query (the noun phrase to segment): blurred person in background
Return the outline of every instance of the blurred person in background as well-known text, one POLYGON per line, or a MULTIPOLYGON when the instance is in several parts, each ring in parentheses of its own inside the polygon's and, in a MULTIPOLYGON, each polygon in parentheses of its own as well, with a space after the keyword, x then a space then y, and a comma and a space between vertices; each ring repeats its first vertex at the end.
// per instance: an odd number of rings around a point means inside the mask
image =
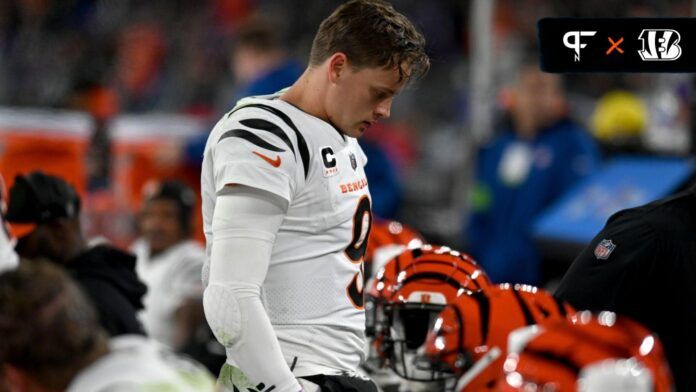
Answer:
MULTIPOLYGON (((213 344, 219 347, 217 360, 212 366, 217 372, 224 361, 224 350, 215 340, 210 333, 206 334, 201 328, 208 329, 203 313, 201 273, 205 257, 205 252, 202 246, 192 239, 192 219, 196 201, 196 194, 184 183, 177 181, 151 181, 143 187, 143 206, 138 219, 140 238, 130 247, 137 257, 136 270, 138 277, 148 286, 148 291, 143 300, 144 308, 140 315, 147 334, 161 343, 180 351, 190 347, 201 333, 211 339, 203 342, 204 345, 213 344)), ((199 352, 192 355, 197 359, 203 353, 199 352)))
POLYGON ((509 282, 538 284, 541 277, 541 257, 531 237, 532 224, 539 214, 580 179, 593 172, 599 161, 599 153, 593 140, 582 126, 568 119, 566 102, 562 82, 559 76, 541 72, 535 64, 522 66, 510 96, 510 125, 480 151, 476 164, 476 183, 473 197, 472 212, 467 229, 469 246, 472 254, 483 266, 494 282, 509 282))
POLYGON ((39 261, 23 261, 16 270, 0 274, 0 364, 10 391, 66 391, 70 392, 162 390, 173 391, 213 391, 213 378, 204 368, 192 361, 178 356, 153 341, 138 335, 121 336, 109 339, 106 332, 100 327, 97 314, 88 299, 66 273, 52 263, 39 261))
POLYGON ((101 325, 112 335, 131 334, 144 334, 142 326, 137 317, 137 311, 143 307, 141 298, 146 293, 146 287, 138 278, 135 271, 135 256, 107 245, 100 245, 89 247, 81 229, 80 214, 81 201, 74 188, 60 178, 40 172, 33 172, 26 175, 17 176, 13 185, 9 191, 9 203, 6 217, 17 240, 16 251, 23 258, 45 258, 63 266, 78 283, 96 307, 101 325))
POLYGON ((176 181, 151 181, 143 186, 143 202, 138 221, 140 237, 130 248, 137 257, 136 270, 138 277, 148 286, 148 291, 143 299, 144 309, 141 314, 144 326, 149 336, 176 349, 180 348, 189 339, 192 332, 203 319, 201 296, 202 298, 201 271, 205 257, 204 248, 192 239, 192 215, 196 200, 196 194, 186 184, 176 181))
POLYGON ((292 85, 303 73, 304 67, 296 60, 288 55, 287 50, 282 40, 278 26, 271 21, 257 17, 250 17, 238 31, 231 57, 231 68, 233 72, 237 89, 232 106, 238 100, 245 97, 262 95, 274 93, 292 85))

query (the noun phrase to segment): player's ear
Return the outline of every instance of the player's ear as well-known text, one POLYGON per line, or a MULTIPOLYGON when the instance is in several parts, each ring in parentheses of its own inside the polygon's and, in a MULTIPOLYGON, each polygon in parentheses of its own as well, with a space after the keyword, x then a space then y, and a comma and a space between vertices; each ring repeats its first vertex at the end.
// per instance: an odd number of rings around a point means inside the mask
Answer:
POLYGON ((342 75, 346 70, 348 66, 347 56, 341 52, 337 52, 332 55, 328 60, 328 76, 330 83, 334 84, 338 83, 342 75))

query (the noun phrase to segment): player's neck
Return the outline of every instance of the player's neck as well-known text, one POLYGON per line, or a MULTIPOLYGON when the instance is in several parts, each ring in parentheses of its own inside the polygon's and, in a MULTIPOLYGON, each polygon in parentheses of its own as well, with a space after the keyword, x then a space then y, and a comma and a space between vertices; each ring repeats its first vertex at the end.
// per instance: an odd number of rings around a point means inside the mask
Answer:
POLYGON ((321 85, 322 81, 318 77, 318 70, 314 70, 308 68, 292 86, 278 98, 289 103, 308 114, 328 122, 328 117, 323 102, 324 102, 325 88, 321 85))

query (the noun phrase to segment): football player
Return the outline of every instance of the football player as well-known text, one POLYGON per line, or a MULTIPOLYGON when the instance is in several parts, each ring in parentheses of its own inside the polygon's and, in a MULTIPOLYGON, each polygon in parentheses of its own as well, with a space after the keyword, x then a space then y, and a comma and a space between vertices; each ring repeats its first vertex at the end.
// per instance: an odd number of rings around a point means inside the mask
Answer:
POLYGON ((275 95, 243 99, 215 125, 206 144, 202 170, 202 201, 208 260, 204 268, 204 306, 207 319, 218 340, 227 348, 227 365, 241 369, 258 389, 282 392, 312 391, 327 387, 374 391, 375 385, 355 373, 364 356, 364 330, 363 263, 371 221, 371 201, 363 167, 367 162, 356 140, 370 125, 389 116, 392 101, 408 82, 424 75, 430 63, 424 51, 424 38, 407 19, 382 0, 352 0, 338 7, 320 26, 312 46, 308 68, 292 87, 275 95))

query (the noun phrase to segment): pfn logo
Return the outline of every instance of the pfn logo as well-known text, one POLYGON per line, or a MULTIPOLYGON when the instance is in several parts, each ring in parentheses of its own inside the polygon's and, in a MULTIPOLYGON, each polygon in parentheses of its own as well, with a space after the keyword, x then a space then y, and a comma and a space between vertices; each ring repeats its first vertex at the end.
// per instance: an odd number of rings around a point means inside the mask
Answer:
POLYGON ((590 37, 595 35, 597 31, 570 31, 565 34, 563 38, 563 42, 566 47, 575 51, 574 61, 580 61, 580 50, 586 47, 588 45, 585 43, 581 43, 581 37, 590 37))
POLYGON ((638 37, 642 42, 643 49, 638 51, 640 56, 643 61, 672 61, 678 59, 681 55, 682 50, 678 44, 680 40, 680 35, 677 31, 670 29, 644 29, 638 37))

